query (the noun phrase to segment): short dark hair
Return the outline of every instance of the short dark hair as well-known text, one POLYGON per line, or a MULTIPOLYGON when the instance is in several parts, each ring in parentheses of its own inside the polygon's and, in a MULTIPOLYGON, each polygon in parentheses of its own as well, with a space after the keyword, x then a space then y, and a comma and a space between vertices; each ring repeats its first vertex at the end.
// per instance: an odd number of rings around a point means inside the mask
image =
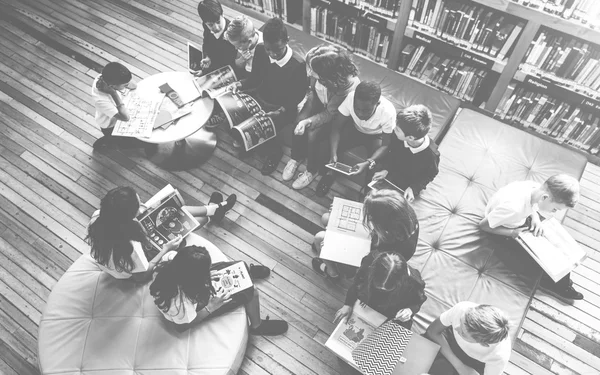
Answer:
POLYGON ((355 90, 355 94, 354 98, 361 101, 376 102, 380 100, 381 94, 381 89, 379 84, 373 81, 361 81, 357 86, 355 90))
POLYGON ((203 22, 209 22, 213 23, 218 22, 223 14, 223 10, 221 4, 216 0, 201 0, 197 7, 198 13, 203 22))
POLYGON ((566 174, 559 174, 549 177, 544 183, 544 189, 550 194, 552 201, 561 204, 563 204, 570 208, 575 207, 580 195, 580 188, 578 180, 573 177, 566 174))
POLYGON ((128 68, 122 64, 117 62, 109 62, 102 70, 102 78, 107 84, 114 85, 119 85, 128 83, 132 80, 132 75, 128 68))
POLYGON ((268 43, 277 43, 282 41, 287 42, 288 40, 288 33, 284 23, 280 18, 271 18, 265 23, 263 31, 263 40, 268 43))
POLYGON ((412 136, 417 139, 420 139, 426 136, 431 128, 432 116, 431 111, 424 105, 419 104, 410 106, 398 112, 396 119, 396 125, 399 126, 403 133, 407 136, 412 136))

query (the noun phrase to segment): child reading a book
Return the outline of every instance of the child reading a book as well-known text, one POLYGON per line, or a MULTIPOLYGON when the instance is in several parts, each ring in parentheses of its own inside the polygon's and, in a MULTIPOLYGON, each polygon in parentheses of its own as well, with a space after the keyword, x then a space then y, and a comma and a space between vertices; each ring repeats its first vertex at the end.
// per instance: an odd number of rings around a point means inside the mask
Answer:
MULTIPOLYGON (((535 236, 543 235, 542 220, 538 211, 551 214, 564 209, 574 207, 579 199, 579 182, 574 178, 565 174, 559 174, 550 177, 543 184, 533 181, 519 181, 508 184, 497 191, 490 199, 485 209, 485 216, 479 225, 482 230, 490 233, 511 238, 517 238, 522 231, 531 230, 535 236), (530 219, 530 224, 525 223, 530 219)), ((544 273, 540 285, 557 298, 569 301, 583 299, 583 295, 574 289, 569 273, 556 283, 544 273)), ((513 241, 515 247, 522 251, 520 245, 513 241)))
MULTIPOLYGON (((401 194, 397 190, 385 190, 372 191, 364 198, 363 215, 363 225, 371 231, 371 252, 363 258, 360 269, 367 267, 371 264, 376 255, 382 252, 399 253, 405 260, 409 260, 415 253, 419 234, 419 223, 415 211, 401 194)), ((323 276, 335 279, 339 277, 339 265, 334 262, 315 257, 312 261, 313 269, 323 276)), ((325 236, 325 230, 316 234, 312 249, 320 253, 325 236)), ((326 226, 330 215, 326 212, 323 216, 324 225, 326 226)))
MULTIPOLYGON (((138 87, 132 80, 132 75, 128 68, 117 62, 110 62, 102 69, 102 73, 92 82, 92 96, 96 110, 95 117, 96 122, 103 134, 104 135, 93 144, 93 148, 97 150, 117 144, 115 137, 112 136, 112 132, 117 121, 129 121, 129 114, 123 102, 122 91, 126 89, 134 90, 138 87)), ((125 146, 128 140, 132 146, 135 141, 122 137, 118 137, 121 145, 125 146)))
POLYGON ((277 136, 259 146, 265 151, 267 158, 261 169, 262 175, 270 175, 276 168, 283 155, 281 131, 285 125, 290 124, 296 118, 299 103, 304 99, 308 85, 308 81, 304 59, 292 50, 288 43, 289 39, 286 27, 280 18, 272 18, 266 22, 263 31, 264 44, 259 44, 256 48, 253 61, 251 74, 245 79, 232 86, 233 91, 240 90, 249 92, 257 100, 267 116, 272 119, 277 130, 277 136))
POLYGON ((398 112, 396 119, 396 126, 387 151, 383 156, 377 166, 379 170, 373 176, 373 180, 387 179, 404 191, 404 197, 411 203, 437 174, 440 157, 437 146, 429 137, 428 133, 431 127, 432 115, 429 109, 423 105, 412 105, 398 112))
POLYGON ((334 322, 337 324, 341 319, 348 319, 352 314, 353 307, 356 301, 359 300, 388 318, 397 320, 405 328, 410 329, 412 325, 412 318, 418 311, 427 298, 424 292, 425 284, 417 270, 409 266, 399 253, 391 253, 383 252, 372 259, 372 263, 367 264, 363 262, 355 278, 346 295, 344 306, 336 313, 334 322))
MULTIPOLYGON (((145 210, 135 190, 130 187, 118 187, 109 191, 101 201, 100 208, 91 216, 86 239, 91 247, 90 255, 103 271, 118 279, 132 279, 137 282, 147 281, 151 276, 154 268, 161 258, 168 252, 177 249, 183 240, 179 237, 163 245, 162 250, 149 261, 144 248, 150 249, 150 244, 145 230, 136 218, 141 211, 145 210)), ((186 206, 192 215, 199 216, 198 219, 206 221, 208 216, 219 220, 236 203, 234 194, 224 202, 221 194, 216 192, 212 195, 208 206, 186 206)))
MULTIPOLYGON (((501 310, 493 306, 487 305, 481 305, 466 301, 458 303, 435 319, 427 329, 426 336, 441 346, 441 353, 460 375, 501 375, 509 361, 511 353, 511 344, 509 334, 509 321, 501 310)), ((440 372, 435 371, 436 363, 430 371, 432 375, 445 375, 448 371, 440 372)))
POLYGON ((225 37, 225 32, 230 22, 223 17, 223 10, 221 5, 218 0, 202 0, 198 3, 197 10, 203 24, 203 43, 202 47, 203 53, 203 58, 198 66, 192 68, 202 74, 213 71, 227 65, 230 65, 235 68, 235 60, 237 52, 235 48, 225 37))
MULTIPOLYGON (((347 150, 357 146, 364 145, 367 149, 369 156, 366 160, 355 165, 352 169, 352 174, 360 174, 368 168, 373 170, 378 159, 386 153, 395 124, 396 111, 392 103, 381 95, 381 89, 379 83, 368 81, 363 81, 357 85, 356 90, 350 93, 338 108, 338 112, 332 122, 330 139, 331 153, 330 163, 338 162, 338 152, 347 150)), ((325 196, 335 180, 334 171, 328 171, 320 180, 316 190, 317 196, 325 196)))
MULTIPOLYGON (((250 333, 254 335, 279 335, 285 333, 288 327, 287 322, 280 320, 260 319, 260 307, 258 291, 253 287, 244 290, 232 295, 228 293, 221 294, 219 290, 214 289, 211 279, 215 271, 225 268, 235 262, 226 262, 212 263, 210 255, 204 247, 189 246, 180 250, 173 256, 168 257, 156 269, 155 278, 150 287, 150 292, 156 304, 166 319, 176 324, 179 331, 184 331, 206 319, 210 316, 214 316, 241 305, 244 305, 250 321, 250 333)), ((267 267, 251 265, 249 269, 250 275, 253 279, 268 277, 270 271, 267 267)))
POLYGON ((237 49, 237 55, 235 60, 235 64, 237 68, 236 72, 242 78, 252 71, 253 60, 257 45, 263 43, 262 33, 260 31, 256 30, 251 20, 245 16, 238 16, 229 23, 225 33, 226 39, 237 49))
POLYGON ((291 158, 284 169, 281 177, 285 181, 292 180, 302 161, 306 158, 306 171, 300 174, 291 186, 295 189, 301 189, 309 185, 315 178, 327 156, 321 157, 320 143, 327 139, 329 134, 331 121, 338 112, 338 108, 348 94, 354 90, 360 81, 358 77, 358 69, 352 60, 349 53, 341 47, 327 44, 322 44, 311 49, 306 56, 306 63, 310 78, 310 86, 305 103, 298 116, 292 140, 291 158))

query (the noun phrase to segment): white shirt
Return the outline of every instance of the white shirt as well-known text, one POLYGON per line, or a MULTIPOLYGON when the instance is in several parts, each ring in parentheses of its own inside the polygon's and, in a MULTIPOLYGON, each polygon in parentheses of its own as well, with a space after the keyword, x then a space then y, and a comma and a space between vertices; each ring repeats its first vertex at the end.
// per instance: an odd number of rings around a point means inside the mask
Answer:
MULTIPOLYGON (((94 102, 95 110, 96 108, 95 118, 97 125, 102 129, 108 128, 111 124, 111 120, 118 112, 117 106, 111 95, 103 92, 97 89, 97 83, 100 76, 99 76, 93 81, 92 88, 92 97, 94 102)), ((117 92, 120 97, 122 95, 117 92)))
POLYGON ((197 314, 196 309, 198 305, 187 298, 180 298, 180 295, 177 295, 171 302, 171 306, 167 312, 161 311, 166 319, 173 322, 177 324, 185 324, 190 323, 196 318, 197 314))
MULTIPOLYGON (((134 241, 129 241, 133 247, 133 251, 131 255, 134 266, 131 271, 117 271, 113 260, 112 253, 107 266, 102 265, 97 263, 98 267, 105 272, 117 279, 128 279, 135 273, 146 272, 149 267, 149 263, 146 258, 143 248, 140 242, 134 241)), ((93 213, 88 226, 96 220, 99 215, 100 211, 98 210, 93 213)))
POLYGON ((480 344, 465 341, 456 330, 462 323, 462 318, 469 309, 479 305, 475 303, 466 301, 457 304, 450 309, 441 314, 440 319, 441 323, 445 326, 452 326, 456 341, 460 348, 469 356, 481 362, 485 363, 484 375, 501 375, 509 361, 511 353, 511 345, 509 337, 499 343, 488 346, 484 346, 480 344))
POLYGON ((532 195, 533 191, 539 188, 540 184, 534 181, 517 181, 509 184, 499 189, 490 199, 485 209, 485 216, 488 220, 490 228, 495 228, 501 226, 509 228, 516 228, 522 226, 526 220, 535 210, 531 202, 532 195))
POLYGON ((380 102, 372 116, 366 120, 362 120, 358 118, 354 111, 354 98, 355 92, 350 92, 338 109, 339 113, 345 116, 351 116, 354 122, 356 129, 362 133, 371 135, 384 133, 388 134, 392 133, 396 125, 396 112, 395 108, 391 102, 382 96, 380 102))
POLYGON ((407 141, 404 141, 404 146, 410 150, 413 154, 416 154, 428 148, 430 144, 430 140, 429 136, 426 136, 425 139, 420 146, 414 148, 409 145, 407 141))
POLYGON ((286 65, 290 60, 292 58, 293 52, 290 46, 288 45, 287 44, 286 52, 284 56, 279 60, 275 60, 269 56, 269 59, 271 63, 275 63, 280 67, 282 67, 286 65))

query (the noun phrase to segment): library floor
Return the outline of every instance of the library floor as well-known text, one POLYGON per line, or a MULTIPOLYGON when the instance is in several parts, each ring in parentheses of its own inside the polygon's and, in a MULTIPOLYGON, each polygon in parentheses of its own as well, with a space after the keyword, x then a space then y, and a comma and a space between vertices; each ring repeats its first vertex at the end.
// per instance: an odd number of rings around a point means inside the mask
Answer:
MULTIPOLYGON (((213 157, 203 167, 181 172, 167 172, 154 166, 138 151, 111 151, 93 154, 91 145, 101 133, 95 128, 89 88, 98 68, 110 60, 122 60, 130 66, 137 79, 162 71, 185 70, 186 40, 201 43, 195 0, 107 0, 102 2, 87 0, 0 0, 0 130, 0 374, 37 374, 37 325, 51 289, 70 264, 88 248, 84 241, 86 223, 106 191, 118 185, 133 185, 144 201, 169 182, 180 190, 189 204, 205 202, 214 190, 238 194, 238 203, 221 225, 198 231, 218 246, 230 257, 264 264, 274 270, 269 280, 260 284, 264 314, 291 322, 288 334, 274 338, 251 337, 241 373, 249 375, 276 374, 343 374, 337 359, 321 345, 333 328, 332 317, 344 298, 344 288, 318 277, 310 268, 312 234, 318 229, 319 216, 328 208, 332 194, 355 198, 357 186, 349 181, 338 182, 329 197, 316 198, 313 188, 298 192, 280 181, 285 158, 274 175, 265 179, 255 167, 261 163, 252 157, 239 160, 226 133, 218 133, 220 141, 213 157)), ((540 291, 535 294, 515 344, 507 374, 598 374, 600 368, 600 168, 589 164, 582 178, 582 198, 577 208, 568 212, 565 225, 591 256, 574 272, 573 280, 587 298, 568 307, 540 291)))

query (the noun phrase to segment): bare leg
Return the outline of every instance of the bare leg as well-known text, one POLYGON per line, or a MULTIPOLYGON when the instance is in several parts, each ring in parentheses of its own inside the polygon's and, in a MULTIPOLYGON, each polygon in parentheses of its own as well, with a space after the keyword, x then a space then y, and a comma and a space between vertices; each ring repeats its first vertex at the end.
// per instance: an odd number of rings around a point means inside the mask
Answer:
POLYGON ((249 318, 251 328, 257 328, 261 323, 260 312, 260 308, 259 293, 257 289, 254 289, 254 293, 251 300, 245 304, 245 308, 249 318))
MULTIPOLYGON (((335 278, 339 276, 339 273, 336 266, 335 262, 330 261, 321 259, 326 267, 325 271, 330 277, 335 278)), ((319 255, 323 245, 323 241, 325 236, 325 231, 321 231, 316 234, 314 240, 314 245, 319 255)), ((324 217, 329 215, 327 212, 324 217)))
POLYGON ((330 215, 330 212, 326 212, 328 213, 323 214, 321 218, 321 222, 324 227, 326 227, 328 223, 330 215))
POLYGON ((207 215, 207 207, 205 206, 183 206, 190 214, 197 218, 200 217, 206 217, 207 215))

